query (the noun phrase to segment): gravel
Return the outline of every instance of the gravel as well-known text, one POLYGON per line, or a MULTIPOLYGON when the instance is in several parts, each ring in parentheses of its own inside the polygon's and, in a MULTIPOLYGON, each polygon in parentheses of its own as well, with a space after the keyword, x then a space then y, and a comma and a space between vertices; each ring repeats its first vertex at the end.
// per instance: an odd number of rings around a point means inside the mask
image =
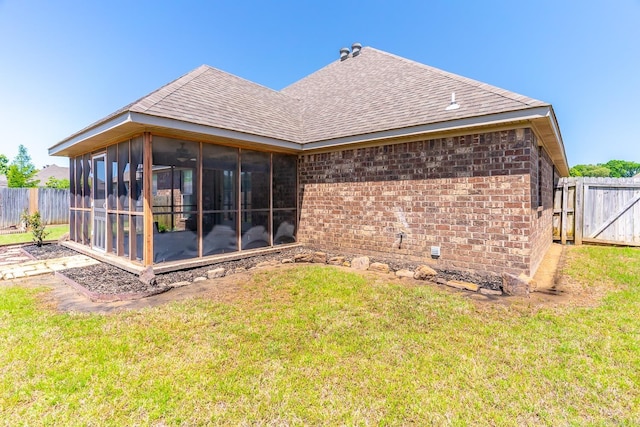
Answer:
POLYGON ((41 260, 58 258, 71 256, 78 255, 78 252, 60 245, 56 244, 44 244, 39 247, 35 245, 31 245, 23 246, 23 250, 27 252, 35 258, 41 260))
MULTIPOLYGON (((249 257, 234 261, 223 262, 201 267, 156 275, 156 285, 149 285, 141 282, 137 275, 105 263, 79 268, 64 270, 63 274, 89 290, 93 292, 105 294, 142 293, 156 293, 161 290, 170 288, 173 283, 182 282, 191 282, 198 277, 207 277, 207 272, 220 267, 225 268, 226 275, 248 270, 260 263, 267 262, 280 261, 286 258, 292 259, 296 254, 318 251, 320 249, 307 247, 284 248, 279 252, 249 257)), ((439 278, 446 280, 460 280, 475 283, 483 287, 493 289, 499 289, 502 284, 502 277, 494 274, 443 269, 436 269, 439 278)), ((76 251, 57 244, 46 244, 40 247, 33 245, 24 246, 23 249, 37 259, 47 259, 77 255, 76 251)), ((370 257, 372 262, 380 262, 388 264, 392 271, 403 269, 414 270, 420 263, 379 257, 370 257)), ((326 252, 328 258, 335 256, 343 256, 350 261, 356 254, 326 252)))

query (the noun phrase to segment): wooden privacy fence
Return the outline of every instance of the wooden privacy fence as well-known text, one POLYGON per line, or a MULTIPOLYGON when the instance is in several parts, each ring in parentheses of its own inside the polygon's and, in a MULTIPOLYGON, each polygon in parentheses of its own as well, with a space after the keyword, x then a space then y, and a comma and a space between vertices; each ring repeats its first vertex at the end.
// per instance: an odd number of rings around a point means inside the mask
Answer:
POLYGON ((554 197, 553 238, 563 243, 572 242, 576 244, 593 243, 636 246, 640 246, 640 178, 586 178, 561 178, 558 185, 555 189, 554 197))
POLYGON ((69 190, 45 188, 0 188, 0 232, 8 232, 19 229, 21 224, 21 216, 26 209, 30 214, 39 211, 45 225, 56 224, 66 224, 69 220, 69 190))

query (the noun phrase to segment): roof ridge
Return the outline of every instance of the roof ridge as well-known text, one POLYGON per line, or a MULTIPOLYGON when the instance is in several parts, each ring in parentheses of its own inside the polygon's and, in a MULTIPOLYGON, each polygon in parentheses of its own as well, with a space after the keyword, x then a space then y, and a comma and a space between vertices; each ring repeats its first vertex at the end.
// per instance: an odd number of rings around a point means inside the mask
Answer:
POLYGON ((533 98, 511 91, 486 83, 441 69, 416 61, 406 58, 381 50, 368 46, 361 49, 369 49, 405 62, 420 66, 447 78, 490 92, 494 94, 528 106, 534 106, 539 103, 547 105, 551 105, 543 101, 533 98), (525 102, 525 100, 529 100, 534 102, 525 102))

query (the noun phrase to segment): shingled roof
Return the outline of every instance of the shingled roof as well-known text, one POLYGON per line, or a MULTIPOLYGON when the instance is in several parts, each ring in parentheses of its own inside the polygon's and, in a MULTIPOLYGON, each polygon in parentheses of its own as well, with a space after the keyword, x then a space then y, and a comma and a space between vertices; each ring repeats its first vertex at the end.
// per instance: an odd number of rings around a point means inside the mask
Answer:
POLYGON ((335 62, 282 90, 283 93, 302 101, 303 143, 311 142, 453 120, 549 105, 543 102, 431 67, 369 47, 364 47, 358 56, 335 62), (460 108, 447 111, 453 92, 460 108))
POLYGON ((368 138, 379 139, 409 132, 417 133, 455 127, 544 118, 551 121, 545 133, 555 138, 560 147, 553 159, 566 163, 560 135, 550 104, 444 71, 366 46, 356 56, 350 55, 344 60, 337 60, 279 92, 205 65, 198 68, 69 137, 50 149, 50 154, 70 155, 72 146, 92 138, 106 145, 108 136, 123 137, 125 128, 131 133, 151 126, 176 129, 268 145, 279 145, 301 150, 352 142, 368 138), (447 109, 454 92, 458 109, 447 109))

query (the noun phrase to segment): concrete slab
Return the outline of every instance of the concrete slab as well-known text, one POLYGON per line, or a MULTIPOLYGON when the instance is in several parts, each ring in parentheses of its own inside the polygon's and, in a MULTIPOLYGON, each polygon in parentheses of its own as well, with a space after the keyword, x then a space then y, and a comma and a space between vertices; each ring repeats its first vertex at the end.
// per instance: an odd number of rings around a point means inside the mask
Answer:
POLYGON ((556 284, 557 275, 559 272, 559 268, 564 248, 561 244, 553 243, 545 255, 533 278, 537 286, 536 292, 547 291, 554 288, 556 284))

